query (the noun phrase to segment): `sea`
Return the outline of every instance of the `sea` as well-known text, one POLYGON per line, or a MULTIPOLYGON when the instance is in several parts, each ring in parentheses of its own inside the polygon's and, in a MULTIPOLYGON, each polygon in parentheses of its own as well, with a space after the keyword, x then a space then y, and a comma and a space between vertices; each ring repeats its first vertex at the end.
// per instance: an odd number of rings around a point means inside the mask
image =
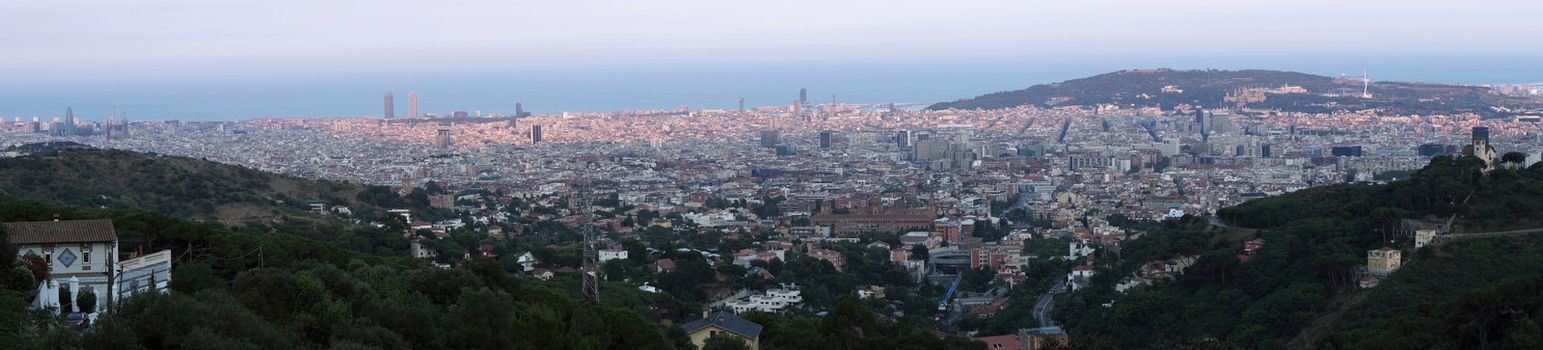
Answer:
POLYGON ((0 79, 0 119, 61 117, 68 105, 81 120, 103 120, 115 110, 133 120, 222 121, 271 117, 341 117, 382 115, 384 92, 394 92, 396 116, 406 116, 409 91, 419 93, 421 113, 449 114, 453 112, 514 114, 516 102, 532 113, 586 112, 678 108, 735 108, 742 97, 747 107, 791 104, 805 88, 810 102, 875 103, 934 103, 1133 68, 1288 70, 1329 76, 1370 74, 1370 79, 1468 84, 1543 82, 1543 55, 1409 54, 1250 54, 1154 55, 1127 54, 904 59, 820 60, 570 65, 493 65, 427 69, 358 70, 286 72, 280 68, 252 74, 184 75, 175 77, 103 78, 78 77, 60 81, 40 79, 0 79))

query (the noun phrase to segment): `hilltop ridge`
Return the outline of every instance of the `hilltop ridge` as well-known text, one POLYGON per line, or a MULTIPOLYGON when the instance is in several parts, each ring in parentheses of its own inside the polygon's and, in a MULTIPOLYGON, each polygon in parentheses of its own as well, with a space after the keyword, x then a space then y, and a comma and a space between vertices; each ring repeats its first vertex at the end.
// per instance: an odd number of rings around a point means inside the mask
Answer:
POLYGON ((191 158, 102 149, 66 142, 22 145, 8 150, 17 156, 0 159, 0 194, 88 207, 144 209, 230 223, 253 219, 270 219, 299 213, 308 210, 307 201, 320 201, 325 204, 350 206, 353 212, 367 214, 412 204, 388 188, 333 181, 308 179, 270 173, 244 167, 191 158))
POLYGON ((928 106, 929 110, 964 109, 992 109, 1031 106, 1045 108, 1076 105, 1086 106, 1108 104, 1126 107, 1158 107, 1167 110, 1183 105, 1206 107, 1239 107, 1297 112, 1320 113, 1342 110, 1380 109, 1391 113, 1412 114, 1463 113, 1469 112, 1489 116, 1501 114, 1491 107, 1529 104, 1527 100, 1502 96, 1482 87, 1426 83, 1379 81, 1363 82, 1362 77, 1331 77, 1295 72, 1264 70, 1180 70, 1157 68, 1153 69, 1124 70, 1060 82, 1034 85, 1024 89, 998 92, 928 106))

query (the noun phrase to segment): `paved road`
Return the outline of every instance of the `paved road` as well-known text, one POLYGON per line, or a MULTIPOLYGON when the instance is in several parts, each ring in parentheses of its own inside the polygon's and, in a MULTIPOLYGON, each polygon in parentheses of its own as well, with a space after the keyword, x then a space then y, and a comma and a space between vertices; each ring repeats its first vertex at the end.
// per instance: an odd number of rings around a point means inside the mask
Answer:
POLYGON ((1208 220, 1209 224, 1216 227, 1227 229, 1239 230, 1252 233, 1258 231, 1258 229, 1232 226, 1222 222, 1215 216, 1211 216, 1208 220))
POLYGON ((1451 233, 1441 236, 1450 239, 1475 238, 1506 236, 1532 234, 1543 233, 1543 228, 1532 228, 1530 229, 1526 229, 1503 231, 1482 232, 1472 233, 1451 233))
MULTIPOLYGON (((1475 238, 1522 235, 1543 233, 1543 228, 1529 228, 1527 229, 1522 229, 1502 231, 1480 232, 1468 233, 1448 233, 1438 237, 1452 239, 1475 238)), ((1258 229, 1232 226, 1220 221, 1217 217, 1213 216, 1208 219, 1208 223, 1214 227, 1252 232, 1258 231, 1258 229)))
POLYGON ((1046 293, 1041 296, 1034 308, 1034 314, 1041 327, 1047 327, 1052 325, 1049 315, 1053 308, 1054 296, 1064 290, 1066 281, 1064 279, 1059 281, 1046 293))

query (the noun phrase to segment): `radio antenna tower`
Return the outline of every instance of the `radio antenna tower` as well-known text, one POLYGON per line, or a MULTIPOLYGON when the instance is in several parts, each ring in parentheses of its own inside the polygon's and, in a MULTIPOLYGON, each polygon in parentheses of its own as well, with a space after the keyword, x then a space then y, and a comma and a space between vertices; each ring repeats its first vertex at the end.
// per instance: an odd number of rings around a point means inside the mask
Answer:
POLYGON ((598 303, 599 269, 597 261, 596 240, 596 235, 593 222, 595 218, 593 207, 593 195, 587 187, 579 191, 580 201, 585 218, 583 230, 583 264, 581 269, 582 277, 582 291, 585 298, 591 302, 598 303))

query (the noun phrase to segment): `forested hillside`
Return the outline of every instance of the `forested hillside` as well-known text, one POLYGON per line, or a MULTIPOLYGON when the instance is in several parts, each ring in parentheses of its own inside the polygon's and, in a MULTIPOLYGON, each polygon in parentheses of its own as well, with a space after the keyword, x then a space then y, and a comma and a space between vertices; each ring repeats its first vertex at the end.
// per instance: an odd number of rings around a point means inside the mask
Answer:
POLYGON ((346 205, 360 217, 368 219, 380 216, 384 209, 403 207, 427 207, 426 194, 420 203, 397 196, 390 188, 285 176, 237 166, 190 158, 142 154, 128 151, 97 149, 73 143, 28 144, 15 150, 26 155, 0 159, 0 194, 87 207, 134 208, 230 223, 239 223, 254 219, 271 219, 298 216, 308 208, 305 201, 318 200, 329 205, 346 205))
MULTIPOLYGON (((433 266, 419 259, 370 255, 287 232, 277 234, 229 232, 214 225, 136 209, 80 209, 27 200, 0 197, 0 222, 48 220, 57 214, 64 220, 111 218, 121 239, 145 242, 147 251, 170 249, 175 260, 169 294, 144 294, 122 301, 87 329, 68 327, 50 310, 37 310, 27 307, 36 294, 37 269, 21 262, 0 231, 0 346, 2 349, 111 348, 182 349, 692 349, 684 333, 675 323, 700 317, 693 311, 681 310, 669 295, 644 293, 626 284, 608 283, 601 303, 581 301, 570 276, 547 281, 514 276, 497 260, 477 257, 448 269, 433 266)), ((762 314, 748 316, 766 325, 760 349, 982 349, 984 344, 957 337, 940 337, 905 319, 889 322, 850 297, 842 298, 829 316, 817 318, 762 314)))
POLYGON ((1328 348, 1500 348, 1533 349, 1543 348, 1543 280, 1543 236, 1519 236, 1497 238, 1457 240, 1449 244, 1424 248, 1417 252, 1419 259, 1404 267, 1377 288, 1366 292, 1365 301, 1351 308, 1329 328, 1336 331, 1317 346, 1328 348))
POLYGON ((1543 258, 1537 237, 1470 238, 1415 251, 1408 235, 1398 234, 1400 219, 1448 218, 1457 213, 1458 227, 1467 230, 1492 230, 1536 227, 1543 214, 1543 166, 1482 172, 1482 162, 1474 158, 1437 157, 1410 179, 1383 185, 1347 185, 1324 187, 1253 201, 1219 211, 1220 218, 1232 225, 1261 228, 1257 233, 1212 227, 1199 217, 1170 222, 1162 229, 1121 245, 1120 254, 1095 261, 1100 269, 1088 289, 1064 297, 1056 312, 1074 336, 1088 344, 1128 348, 1196 346, 1229 346, 1251 348, 1326 346, 1349 348, 1404 348, 1397 343, 1420 347, 1445 343, 1457 348, 1531 343, 1531 331, 1543 313, 1535 299, 1543 258), (1360 289, 1355 279, 1357 266, 1365 263, 1366 251, 1384 246, 1402 249, 1408 265, 1375 290, 1360 289), (1196 263, 1178 277, 1116 293, 1113 286, 1133 275, 1145 261, 1197 255, 1196 263), (1243 240, 1262 239, 1265 246, 1245 261, 1239 257, 1243 240), (1415 330, 1432 332, 1422 338, 1398 338, 1415 330))

